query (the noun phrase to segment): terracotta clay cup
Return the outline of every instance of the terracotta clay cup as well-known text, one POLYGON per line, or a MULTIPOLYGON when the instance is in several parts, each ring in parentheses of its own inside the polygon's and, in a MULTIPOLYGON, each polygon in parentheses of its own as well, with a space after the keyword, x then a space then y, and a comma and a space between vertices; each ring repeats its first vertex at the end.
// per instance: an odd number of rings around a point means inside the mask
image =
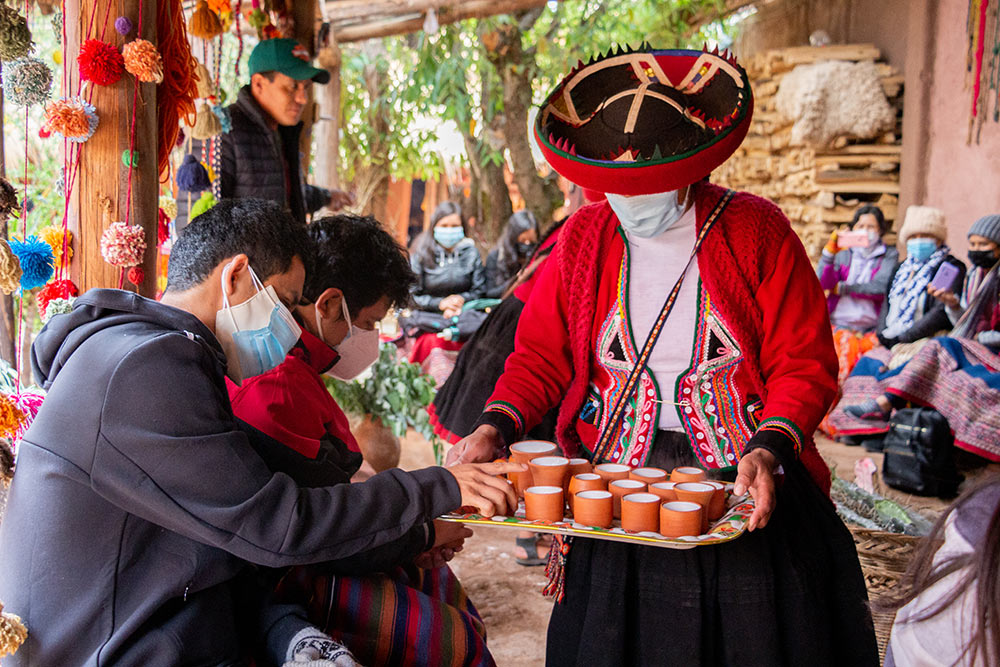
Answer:
MULTIPOLYGON (((514 443, 510 448, 510 461, 518 463, 527 464, 534 458, 553 455, 558 451, 557 444, 546 441, 531 440, 514 443)), ((529 470, 524 472, 511 473, 507 476, 513 483, 518 497, 524 497, 524 490, 533 484, 531 472, 529 470)))
POLYGON ((574 520, 581 525, 605 528, 610 528, 612 524, 612 496, 610 492, 602 490, 585 490, 576 494, 573 501, 575 509, 574 520))
POLYGON ((670 473, 670 481, 678 482, 701 482, 707 478, 705 471, 696 467, 677 467, 670 473))
POLYGON ((613 499, 613 514, 614 518, 621 519, 621 498, 625 495, 642 492, 646 491, 646 484, 637 480, 622 479, 610 482, 607 489, 612 493, 613 499))
POLYGON ((628 478, 644 482, 648 485, 655 483, 666 482, 669 478, 667 471, 659 468, 651 467, 645 467, 641 468, 636 468, 630 471, 628 478))
POLYGON ((716 521, 724 515, 726 510, 726 493, 724 484, 716 481, 707 481, 703 483, 712 486, 715 490, 708 507, 708 517, 709 521, 716 521))
POLYGON ((703 507, 696 503, 681 501, 664 502, 660 507, 660 534, 666 537, 674 538, 686 536, 699 536, 702 523, 703 507))
POLYGON ((570 460, 561 456, 544 456, 532 459, 528 464, 534 486, 559 486, 566 490, 566 477, 570 460))
POLYGON ((568 486, 568 500, 571 510, 575 512, 574 503, 574 495, 582 491, 593 490, 606 490, 606 485, 603 479, 599 475, 592 473, 583 473, 573 476, 570 480, 568 486))
POLYGON ((571 458, 569 461, 569 465, 565 480, 565 487, 568 491, 568 486, 573 476, 579 474, 592 473, 593 467, 589 460, 582 458, 571 458))
POLYGON ((659 509, 662 502, 656 494, 642 492, 625 495, 622 499, 622 512, 621 525, 624 530, 630 532, 659 532, 659 509))
POLYGON ((675 484, 674 482, 665 481, 663 482, 659 482, 648 485, 647 491, 661 498, 663 502, 675 501, 677 498, 674 488, 675 484))
POLYGON ((555 523, 564 520, 564 513, 563 490, 561 486, 533 486, 525 489, 525 515, 528 520, 555 523))
POLYGON ((613 481, 627 479, 630 468, 625 465, 610 463, 605 463, 594 466, 593 472, 598 474, 609 484, 613 481))
POLYGON ((702 533, 707 532, 709 517, 709 510, 713 495, 715 494, 716 489, 709 484, 702 482, 682 482, 675 485, 674 489, 679 501, 694 502, 702 506, 705 510, 702 517, 702 533))

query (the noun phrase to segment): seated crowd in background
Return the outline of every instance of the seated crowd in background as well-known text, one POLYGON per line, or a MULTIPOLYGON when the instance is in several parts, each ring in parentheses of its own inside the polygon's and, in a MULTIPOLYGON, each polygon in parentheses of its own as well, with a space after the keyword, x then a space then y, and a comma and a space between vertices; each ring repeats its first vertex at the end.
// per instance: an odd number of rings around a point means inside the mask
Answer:
POLYGON ((493 299, 502 298, 512 280, 531 257, 538 246, 540 232, 538 223, 534 215, 528 210, 523 210, 514 213, 509 219, 495 247, 488 253, 486 263, 486 286, 485 297, 493 299))

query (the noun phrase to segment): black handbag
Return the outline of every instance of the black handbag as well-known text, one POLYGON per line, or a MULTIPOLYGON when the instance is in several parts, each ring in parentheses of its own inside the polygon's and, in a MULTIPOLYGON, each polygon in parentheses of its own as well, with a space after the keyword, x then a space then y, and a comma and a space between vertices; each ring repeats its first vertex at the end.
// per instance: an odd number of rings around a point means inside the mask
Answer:
POLYGON ((965 478, 957 472, 953 449, 954 437, 946 420, 938 411, 928 408, 908 408, 897 410, 889 422, 889 430, 885 436, 884 445, 883 479, 891 487, 914 494, 946 498, 955 496, 959 485, 965 478))

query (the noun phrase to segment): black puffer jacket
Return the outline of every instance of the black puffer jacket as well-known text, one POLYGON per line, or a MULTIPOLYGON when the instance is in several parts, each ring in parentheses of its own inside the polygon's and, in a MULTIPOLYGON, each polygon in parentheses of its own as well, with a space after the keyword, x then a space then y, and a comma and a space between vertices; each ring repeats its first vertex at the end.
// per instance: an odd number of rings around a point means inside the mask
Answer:
POLYGON ((478 250, 471 239, 466 238, 451 250, 446 250, 436 243, 434 245, 434 264, 426 267, 417 253, 411 256, 411 265, 417 279, 412 292, 414 301, 418 309, 436 312, 440 310, 439 306, 442 299, 453 294, 459 294, 467 301, 485 296, 486 285, 485 270, 478 250))
MULTIPOLYGON (((254 197, 275 201, 286 207, 296 219, 305 222, 306 214, 315 212, 329 202, 331 191, 318 187, 304 184, 302 180, 299 141, 303 125, 270 127, 267 114, 253 96, 249 84, 240 89, 236 103, 226 107, 232 122, 232 130, 219 139, 220 161, 216 196, 222 198, 245 198, 254 197), (286 190, 286 169, 289 186, 286 190)), ((178 202, 178 217, 174 224, 178 231, 187 224, 187 194, 182 192, 178 202)), ((192 141, 192 151, 197 157, 202 155, 201 141, 192 141)))

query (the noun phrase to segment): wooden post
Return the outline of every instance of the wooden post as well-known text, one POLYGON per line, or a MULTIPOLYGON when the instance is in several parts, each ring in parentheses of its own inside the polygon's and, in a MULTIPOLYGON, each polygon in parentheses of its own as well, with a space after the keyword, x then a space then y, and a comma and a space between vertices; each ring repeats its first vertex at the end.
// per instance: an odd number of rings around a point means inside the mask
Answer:
POLYGON ((330 72, 331 78, 327 84, 313 87, 318 107, 318 117, 315 125, 317 149, 314 156, 314 171, 317 185, 328 188, 340 189, 339 168, 339 143, 341 78, 340 78, 341 52, 331 32, 328 45, 321 45, 319 52, 319 65, 330 72))
MULTIPOLYGON (((122 270, 105 262, 100 251, 101 236, 110 223, 126 220, 128 169, 122 162, 122 155, 129 147, 135 78, 127 73, 113 86, 96 86, 92 101, 100 120, 95 133, 82 147, 78 172, 71 196, 69 226, 74 235, 74 256, 70 266, 71 277, 81 289, 119 287, 122 270)), ((152 298, 156 291, 157 224, 159 182, 157 172, 156 87, 153 83, 141 83, 135 113, 135 149, 138 161, 132 172, 132 209, 129 223, 141 225, 145 231, 146 249, 142 266, 145 278, 137 290, 141 295, 152 298)), ((66 0, 67 51, 66 66, 70 68, 69 81, 79 81, 76 57, 91 17, 96 15, 95 30, 98 36, 110 0, 66 0)), ((156 44, 156 0, 142 0, 142 37, 156 44)), ((111 8, 110 22, 118 16, 126 16, 139 26, 139 0, 120 0, 111 8)), ((119 47, 133 36, 123 38, 110 26, 104 33, 105 40, 119 47)), ((126 279, 124 285, 126 289, 136 289, 126 279)))
MULTIPOLYGON (((315 0, 298 0, 292 4, 294 27, 294 37, 298 43, 305 47, 311 56, 316 56, 316 29, 318 8, 315 0)), ((312 159, 312 132, 316 117, 316 86, 314 85, 302 117, 303 123, 303 129, 299 141, 299 148, 302 156, 301 171, 303 184, 311 181, 308 177, 309 166, 312 159)))

